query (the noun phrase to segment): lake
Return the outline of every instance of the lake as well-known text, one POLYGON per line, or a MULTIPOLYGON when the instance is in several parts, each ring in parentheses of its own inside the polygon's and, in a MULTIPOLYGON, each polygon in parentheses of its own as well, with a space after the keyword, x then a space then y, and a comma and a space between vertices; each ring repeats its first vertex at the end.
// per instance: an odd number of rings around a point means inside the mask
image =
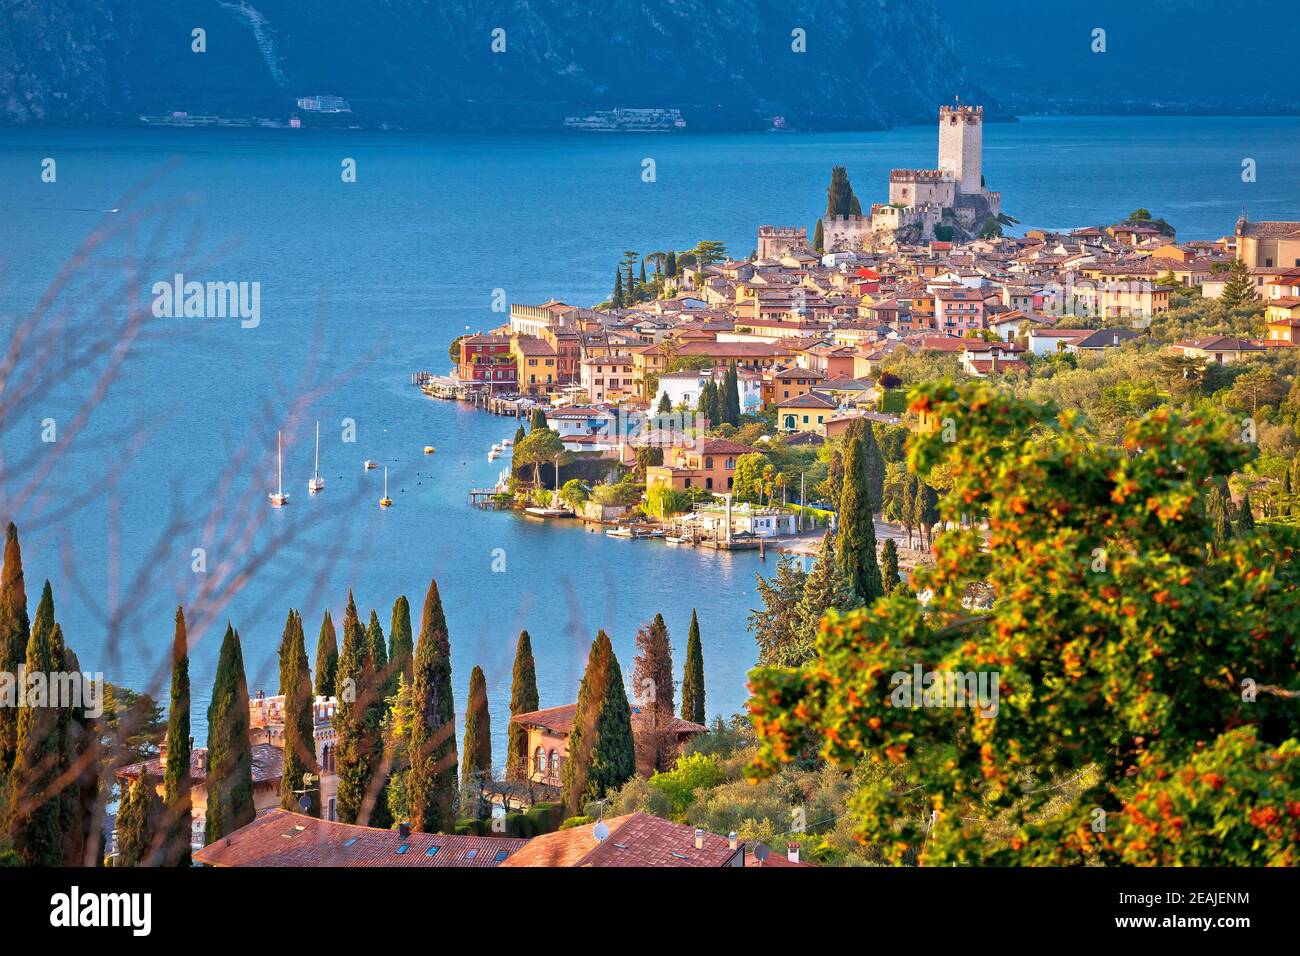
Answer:
MULTIPOLYGON (((491 484, 506 461, 487 462, 488 447, 513 433, 515 422, 423 397, 409 382, 414 370, 446 371, 451 337, 500 324, 492 296, 529 304, 554 297, 584 307, 607 297, 621 252, 685 249, 704 239, 722 240, 734 255, 749 255, 760 224, 812 225, 824 206, 831 165, 845 164, 863 205, 885 199, 890 168, 935 165, 934 128, 913 126, 882 133, 502 137, 304 130, 81 130, 0 132, 1 220, 6 238, 0 306, 9 341, 89 234, 104 230, 41 321, 50 337, 28 340, 4 393, 2 512, 20 525, 30 604, 46 576, 53 582, 58 618, 84 669, 164 696, 174 605, 208 609, 192 629, 196 737, 201 739, 218 644, 228 618, 240 629, 251 689, 276 690, 275 651, 289 606, 302 608, 310 655, 326 606, 340 631, 349 586, 364 617, 375 607, 386 632, 394 597, 407 594, 416 626, 430 577, 439 581, 450 626, 457 700, 462 706, 471 666, 487 673, 496 760, 502 761, 514 644, 521 627, 532 633, 543 707, 572 702, 595 629, 609 631, 626 677, 631 675, 635 629, 659 611, 666 617, 680 675, 691 608, 701 617, 709 715, 741 710, 756 649, 745 625, 760 559, 622 540, 467 507, 468 489, 491 484), (153 318, 135 340, 124 320, 129 304, 149 311, 151 284, 178 273, 189 279, 260 283, 259 322, 249 329, 233 318, 153 318), (284 431, 285 510, 271 510, 277 428, 284 431), (319 419, 325 492, 308 497, 314 426, 319 419), (392 510, 380 512, 382 473, 361 467, 367 457, 388 464, 392 510), (355 160, 357 182, 341 182, 343 160, 355 160), (56 161, 57 181, 41 182, 45 158, 56 161), (645 158, 654 159, 655 182, 641 180, 645 158), (132 345, 119 369, 112 349, 132 345)), ((1254 219, 1300 219, 1300 118, 1037 118, 985 128, 984 175, 1022 225, 1064 228, 1114 221, 1140 205, 1169 220, 1184 238, 1214 238, 1230 231, 1243 206, 1254 219), (1255 159, 1257 181, 1241 181, 1242 159, 1255 159)))

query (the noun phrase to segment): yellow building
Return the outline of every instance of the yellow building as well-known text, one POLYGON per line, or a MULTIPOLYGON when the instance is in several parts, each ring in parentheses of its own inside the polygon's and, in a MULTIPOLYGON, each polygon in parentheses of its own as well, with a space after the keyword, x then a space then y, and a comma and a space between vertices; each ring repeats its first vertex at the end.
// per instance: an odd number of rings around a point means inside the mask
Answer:
POLYGON ((777 425, 780 430, 788 432, 811 432, 820 433, 825 422, 837 414, 838 406, 834 401, 816 392, 808 392, 795 398, 776 401, 777 417, 777 425))
POLYGON ((1249 268, 1281 268, 1300 267, 1300 221, 1270 221, 1248 222, 1243 212, 1236 225, 1236 256, 1249 268))

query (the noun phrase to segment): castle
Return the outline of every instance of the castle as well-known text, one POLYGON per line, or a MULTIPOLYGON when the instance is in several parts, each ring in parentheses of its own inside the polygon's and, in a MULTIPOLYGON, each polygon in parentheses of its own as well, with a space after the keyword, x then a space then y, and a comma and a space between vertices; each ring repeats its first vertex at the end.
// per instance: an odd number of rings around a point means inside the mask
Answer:
POLYGON ((809 246, 806 227, 785 227, 765 225, 758 229, 757 259, 777 259, 793 253, 809 253, 809 246))
POLYGON ((918 243, 935 239, 966 240, 977 235, 989 221, 1002 222, 1001 195, 985 189, 982 168, 983 106, 954 105, 940 107, 939 126, 938 168, 929 170, 897 169, 890 172, 889 203, 872 205, 870 216, 827 216, 822 220, 824 249, 828 252, 854 250, 866 247, 892 247, 902 243, 918 243))

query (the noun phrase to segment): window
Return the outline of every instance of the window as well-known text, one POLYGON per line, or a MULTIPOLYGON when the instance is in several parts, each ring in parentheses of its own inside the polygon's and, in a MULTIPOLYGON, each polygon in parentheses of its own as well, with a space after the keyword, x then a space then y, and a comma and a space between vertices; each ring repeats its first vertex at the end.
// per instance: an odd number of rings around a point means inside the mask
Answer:
POLYGON ((802 418, 803 423, 807 424, 808 422, 809 424, 809 416, 805 414, 802 418))
POLYGON ((735 459, 731 457, 728 457, 725 462, 725 466, 727 470, 734 470, 735 464, 735 459))
POLYGON ((552 749, 549 754, 549 771, 552 776, 558 775, 559 771, 559 758, 556 750, 552 749))
POLYGON ((539 745, 534 752, 534 772, 540 775, 543 771, 544 757, 544 749, 539 745))
POLYGON ((396 851, 398 855, 404 855, 408 851, 410 847, 410 843, 403 843, 399 845, 396 851))
POLYGON ((713 489, 713 478, 709 476, 706 480, 706 489, 711 490, 713 489))
POLYGON ((342 845, 345 848, 349 848, 357 842, 358 837, 351 837, 345 841, 342 845))
POLYGON ((425 855, 431 858, 435 856, 440 851, 441 847, 439 846, 432 846, 426 850, 425 855))
POLYGON ((688 477, 684 482, 684 487, 692 487, 692 479, 688 477))
POLYGON ((714 459, 710 456, 705 458, 705 470, 712 470, 714 467, 714 459))

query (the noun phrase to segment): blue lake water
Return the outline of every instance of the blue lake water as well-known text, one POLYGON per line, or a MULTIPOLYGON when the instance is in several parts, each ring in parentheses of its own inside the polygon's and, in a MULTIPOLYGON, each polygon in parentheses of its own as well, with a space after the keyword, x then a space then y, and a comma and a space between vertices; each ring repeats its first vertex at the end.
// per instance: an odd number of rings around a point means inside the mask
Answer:
MULTIPOLYGON (((502 754, 514 641, 521 626, 532 632, 543 706, 573 701, 588 645, 598 626, 609 631, 627 676, 638 625, 661 611, 670 625, 679 674, 692 607, 701 619, 710 715, 740 710, 755 650, 745 626, 760 560, 620 540, 467 507, 467 489, 490 484, 505 461, 487 462, 488 446, 514 432, 514 422, 422 397, 408 382, 414 369, 445 371, 450 337, 499 324, 492 291, 526 303, 555 297, 584 306, 606 297, 621 251, 681 249, 712 238, 747 256, 761 223, 812 225, 822 207, 831 164, 845 163, 863 205, 883 200, 890 168, 935 165, 935 129, 919 127, 869 134, 800 134, 474 137, 396 133, 226 130, 0 131, 0 220, 4 238, 0 308, 7 344, 88 234, 107 230, 41 323, 59 330, 47 356, 28 342, 0 400, 4 408, 0 513, 19 523, 31 603, 46 576, 53 582, 59 619, 84 668, 163 695, 173 607, 205 607, 210 624, 193 627, 196 736, 202 738, 211 673, 226 619, 241 630, 251 687, 275 691, 275 651, 288 607, 301 607, 311 654, 325 606, 339 627, 349 586, 365 616, 376 607, 386 633, 393 598, 407 594, 416 620, 431 575, 439 581, 451 629, 456 691, 462 704, 470 667, 480 663, 487 674, 497 759, 502 754), (190 279, 260 282, 260 325, 244 330, 235 319, 155 319, 110 383, 99 380, 112 355, 99 350, 62 368, 59 359, 103 338, 118 344, 128 301, 148 307, 150 284, 180 271, 190 279), (285 427, 286 510, 270 510, 277 427, 285 427), (306 495, 315 421, 322 421, 323 496, 306 495), (380 512, 381 473, 361 469, 366 457, 389 464, 392 510, 380 512), (101 384, 106 389, 84 424, 77 412, 101 384), (48 383, 23 386, 22 372, 47 369, 48 383), (137 267, 147 286, 131 291, 119 283, 137 267), (356 160, 357 183, 340 182, 344 158, 356 160), (57 162, 57 182, 41 182, 41 161, 57 162), (642 182, 643 159, 655 159, 656 182, 642 182), (355 421, 356 443, 343 442, 344 420, 355 421), (41 442, 46 420, 55 422, 56 442, 41 442), (194 571, 195 548, 205 549, 206 572, 194 571), (503 549, 506 571, 492 571, 494 549, 503 549), (233 579, 216 600, 201 589, 233 579)), ((1063 228, 1112 221, 1140 205, 1169 220, 1184 238, 1214 238, 1229 231, 1243 205, 1254 219, 1300 218, 1300 118, 1048 118, 985 128, 985 175, 1024 225, 1063 228), (1257 182, 1241 181, 1244 158, 1256 160, 1257 182)))

